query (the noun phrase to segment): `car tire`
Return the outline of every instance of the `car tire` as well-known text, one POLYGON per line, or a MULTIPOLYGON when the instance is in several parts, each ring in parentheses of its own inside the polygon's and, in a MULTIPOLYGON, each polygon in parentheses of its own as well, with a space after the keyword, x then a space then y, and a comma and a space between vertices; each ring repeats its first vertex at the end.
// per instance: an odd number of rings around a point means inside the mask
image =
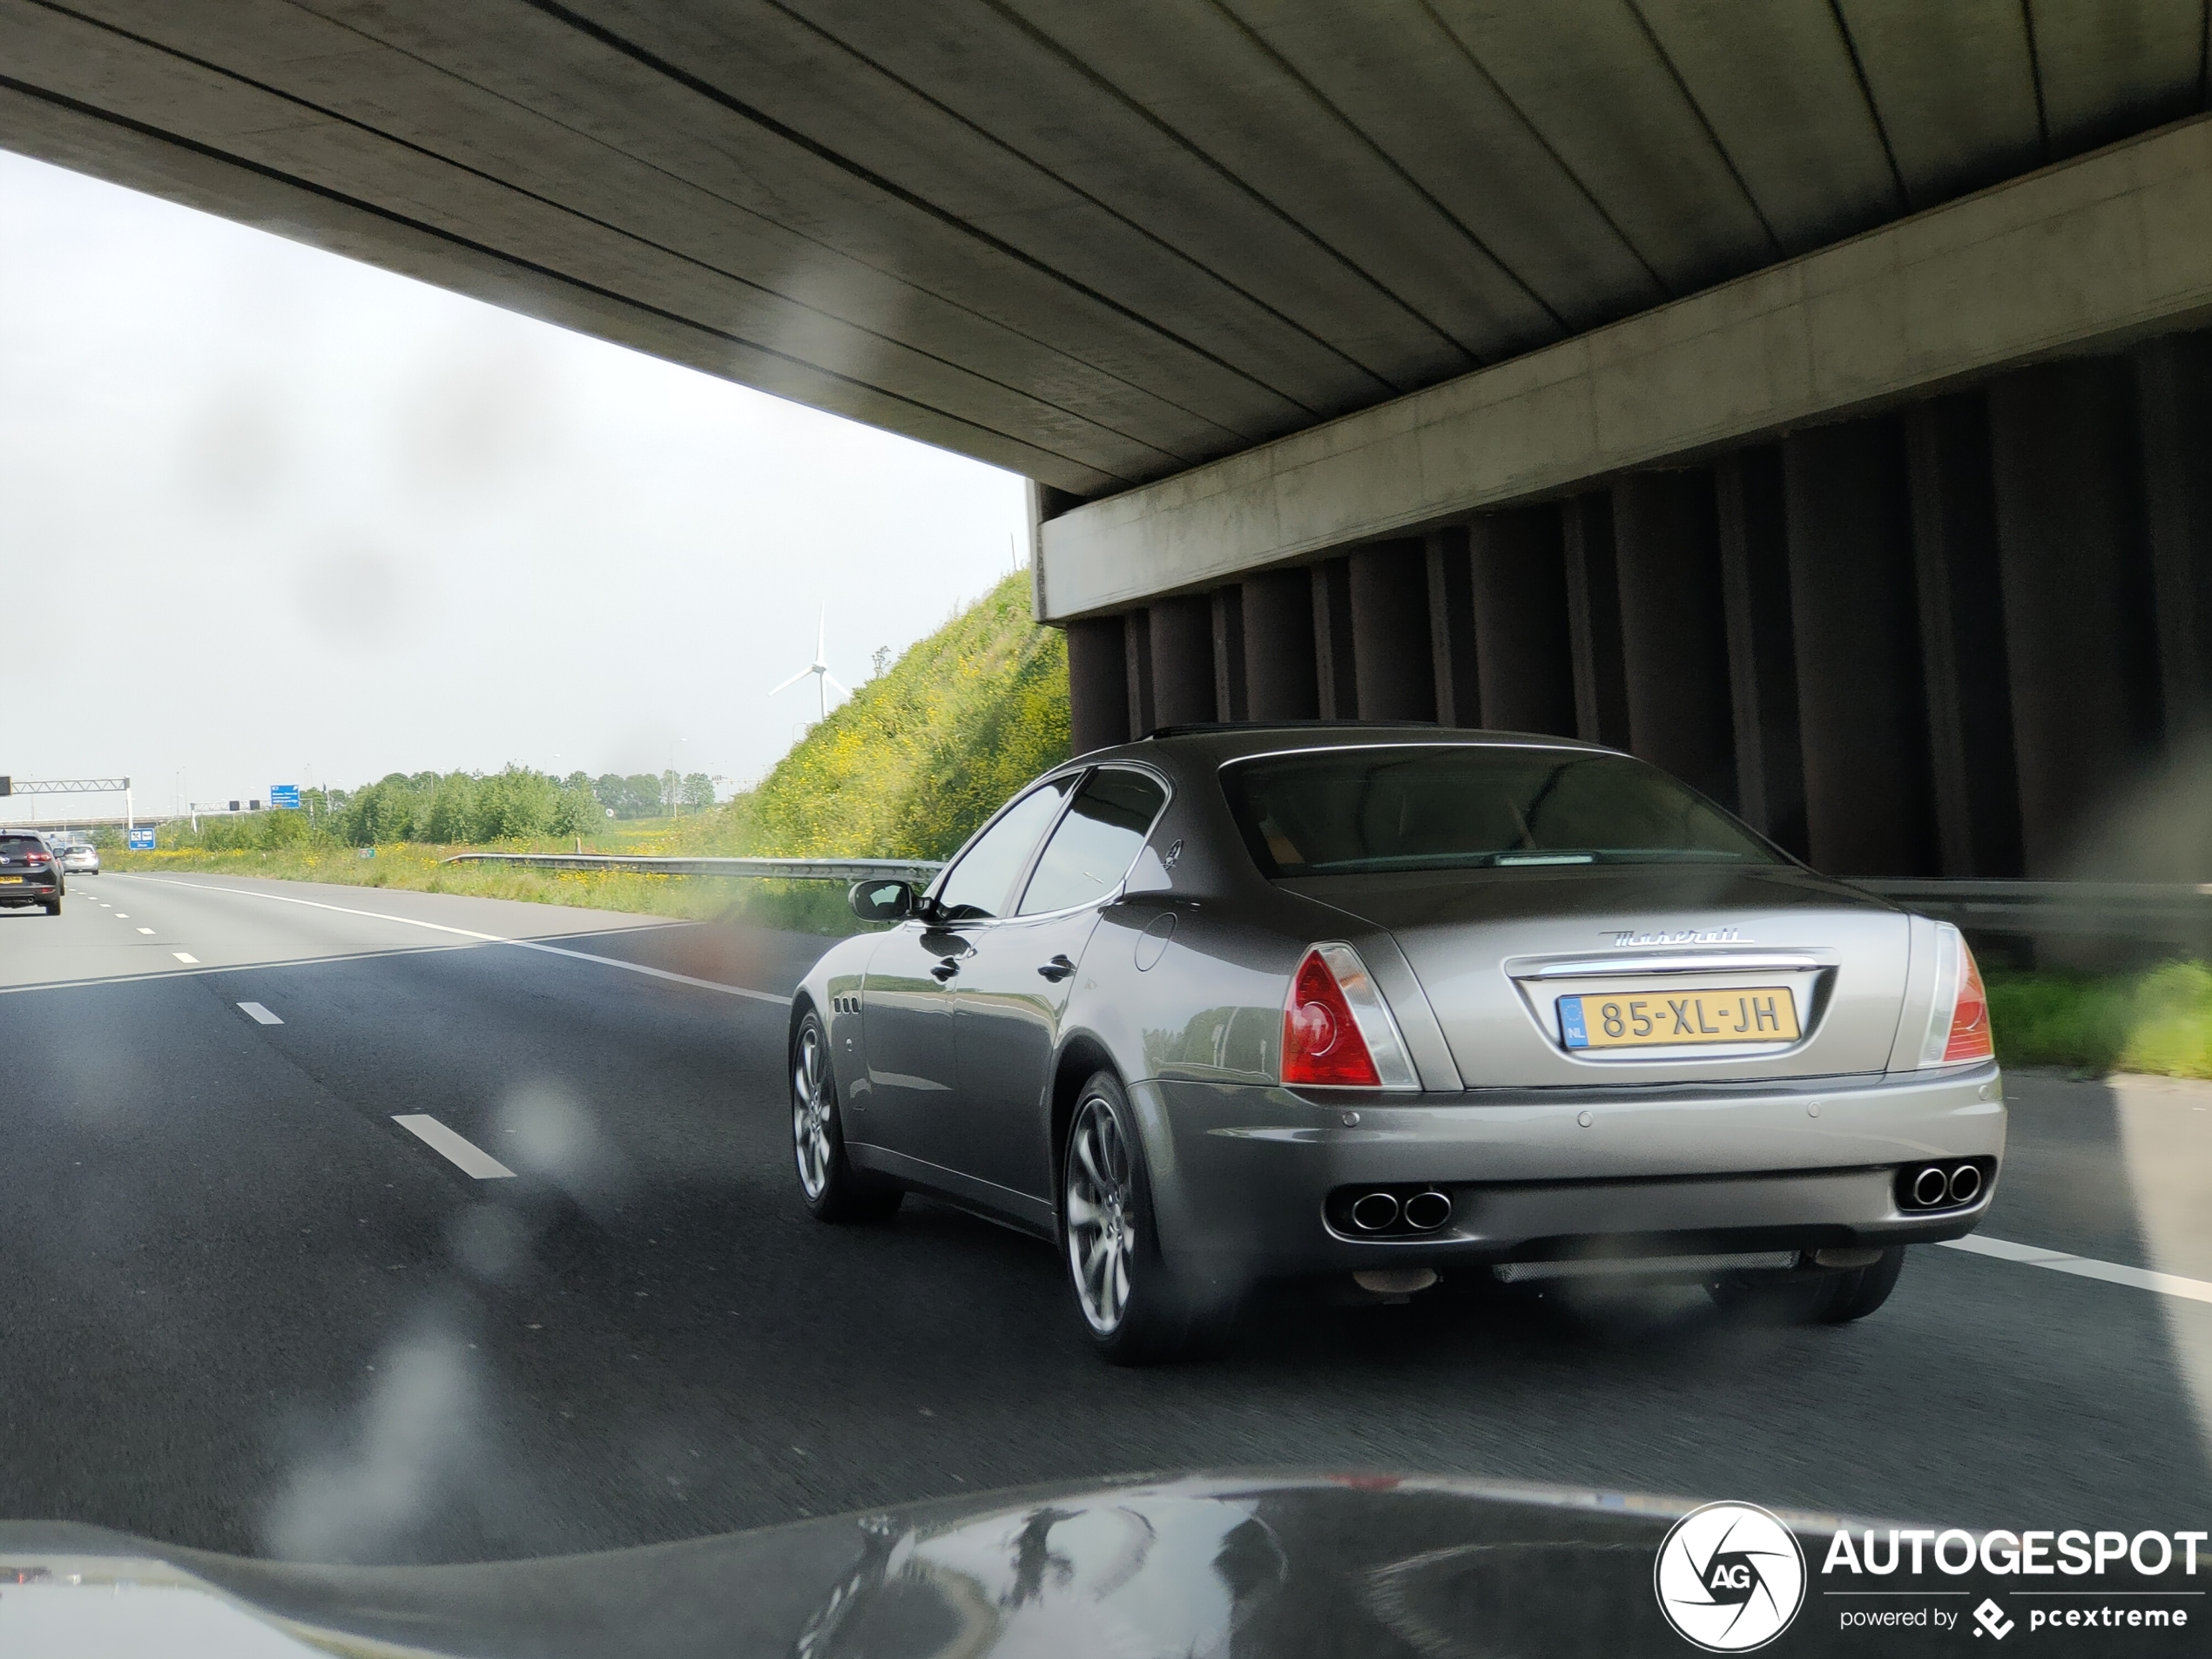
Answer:
POLYGON ((1870 1315, 1885 1304, 1902 1270, 1904 1249, 1900 1246, 1884 1250, 1879 1259, 1865 1268, 1840 1269, 1785 1277, 1746 1276, 1723 1279, 1707 1286, 1712 1300, 1725 1312, 1764 1324, 1843 1324, 1870 1315))
POLYGON ((900 1207, 904 1190, 855 1170, 847 1157, 843 1139, 835 1079, 825 1030, 819 1015, 809 1009, 793 1034, 789 1055, 792 1082, 794 1155, 802 1199, 816 1219, 830 1224, 866 1224, 886 1220, 900 1207))
POLYGON ((1888 1298, 1898 1279, 1904 1261, 1905 1246, 1885 1248, 1878 1261, 1863 1268, 1841 1270, 1834 1274, 1827 1298, 1814 1317, 1822 1323, 1840 1324, 1863 1318, 1878 1310, 1888 1298))
POLYGON ((1095 1352, 1109 1363, 1129 1366, 1161 1364, 1211 1352, 1226 1335, 1234 1310, 1208 1306, 1180 1283, 1162 1252, 1139 1125, 1122 1085, 1110 1072, 1101 1071, 1089 1077, 1076 1098, 1060 1162, 1059 1244, 1078 1318, 1095 1352))
POLYGON ((44 902, 43 907, 49 917, 58 916, 62 912, 62 900, 58 896, 53 900, 44 902))

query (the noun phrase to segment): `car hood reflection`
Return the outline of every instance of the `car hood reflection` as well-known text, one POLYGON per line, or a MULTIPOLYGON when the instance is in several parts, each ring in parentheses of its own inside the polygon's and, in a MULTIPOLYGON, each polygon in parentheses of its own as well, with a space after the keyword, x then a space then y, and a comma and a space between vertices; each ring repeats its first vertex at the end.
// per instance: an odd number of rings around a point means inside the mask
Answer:
MULTIPOLYGON (((1541 1653, 1679 1654, 1682 1644, 1659 1617, 1651 1590, 1654 1554, 1669 1524, 1696 1503, 1627 1494, 1451 1479, 1269 1472, 1109 1481, 979 1496, 600 1554, 459 1566, 324 1567, 174 1549, 89 1527, 0 1524, 0 1652, 37 1659, 86 1654, 276 1656, 318 1651, 401 1656, 652 1656, 654 1659, 761 1655, 802 1659, 1112 1659, 1383 1655, 1460 1659, 1541 1653)), ((1792 1653, 1831 1652, 1837 1634, 1805 1619, 1791 1632, 1792 1653)), ((1840 1517, 1784 1514, 1808 1548, 1825 1542, 1840 1517)))
POLYGON ((1229 1651, 1230 1636, 1281 1586, 1287 1565, 1274 1531, 1255 1514, 1258 1500, 1195 1495, 1166 1489, 1015 1508, 915 1530, 871 1527, 873 1548, 809 1623, 793 1648, 798 1659, 852 1659, 894 1652, 939 1654, 1050 1654, 1071 1659, 1174 1652, 1199 1659, 1229 1651))

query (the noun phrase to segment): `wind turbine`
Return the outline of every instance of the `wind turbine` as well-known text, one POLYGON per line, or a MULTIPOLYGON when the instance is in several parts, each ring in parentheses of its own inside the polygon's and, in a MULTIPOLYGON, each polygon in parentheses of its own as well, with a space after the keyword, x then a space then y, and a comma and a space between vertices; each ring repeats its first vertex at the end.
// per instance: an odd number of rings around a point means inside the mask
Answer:
POLYGON ((769 694, 772 698, 811 674, 817 678, 819 718, 826 718, 827 710, 826 697, 828 689, 835 688, 842 696, 849 697, 851 693, 830 674, 825 659, 826 609, 818 617, 818 637, 817 650, 813 662, 772 689, 769 694))

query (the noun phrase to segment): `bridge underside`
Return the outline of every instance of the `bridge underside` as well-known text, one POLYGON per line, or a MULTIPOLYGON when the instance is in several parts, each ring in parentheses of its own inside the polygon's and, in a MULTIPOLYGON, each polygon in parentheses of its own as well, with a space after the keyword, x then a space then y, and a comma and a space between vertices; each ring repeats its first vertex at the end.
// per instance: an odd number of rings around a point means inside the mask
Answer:
POLYGON ((1079 742, 1189 718, 1385 715, 1588 735, 1666 763, 1831 869, 1863 875, 2212 874, 2188 765, 2212 685, 2212 0, 0 0, 0 145, 271 229, 1022 472, 1034 482, 1038 615, 1069 627, 1079 742))
POLYGON ((1125 489, 1554 343, 2207 108, 2205 0, 0 0, 0 145, 243 219, 1000 464, 1084 498, 1125 489))

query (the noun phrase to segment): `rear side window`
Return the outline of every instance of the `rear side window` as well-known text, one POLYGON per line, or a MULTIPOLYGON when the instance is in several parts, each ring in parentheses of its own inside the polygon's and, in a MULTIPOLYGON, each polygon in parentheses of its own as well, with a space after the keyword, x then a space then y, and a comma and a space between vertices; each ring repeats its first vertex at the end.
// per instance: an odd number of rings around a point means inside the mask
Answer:
POLYGON ((1014 885, 1046 828, 1054 817, 1074 779, 1062 777, 1036 789, 1011 806, 960 859, 944 880, 937 896, 950 921, 987 919, 1004 914, 1014 885))
POLYGON ((1021 902, 1020 914, 1035 914, 1092 902, 1112 892, 1127 873, 1166 799, 1163 788, 1148 775, 1108 767, 1094 772, 1082 788, 1046 846, 1021 902))
POLYGON ((1470 867, 1687 861, 1776 864, 1782 858, 1745 826, 1657 768, 1628 757, 1575 751, 1480 746, 1406 746, 1311 752, 1231 765, 1222 775, 1231 809, 1254 860, 1271 877, 1470 867))

